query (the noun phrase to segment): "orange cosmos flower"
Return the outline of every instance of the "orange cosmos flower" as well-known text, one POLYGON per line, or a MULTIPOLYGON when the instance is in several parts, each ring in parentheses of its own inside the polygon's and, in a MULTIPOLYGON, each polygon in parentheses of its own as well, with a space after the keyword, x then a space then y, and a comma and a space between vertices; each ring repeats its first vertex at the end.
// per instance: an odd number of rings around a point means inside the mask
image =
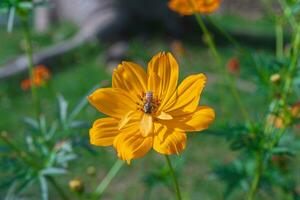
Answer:
POLYGON ((43 65, 39 65, 34 68, 33 76, 33 80, 27 79, 23 80, 21 83, 21 88, 24 90, 28 90, 32 86, 32 82, 33 82, 35 86, 40 87, 46 83, 50 78, 50 71, 43 65))
POLYGON ((96 120, 90 130, 90 143, 97 146, 109 146, 113 145, 117 152, 119 158, 130 163, 131 159, 142 157, 152 148, 159 153, 168 155, 171 154, 179 154, 186 146, 186 132, 205 130, 213 121, 215 117, 214 110, 207 106, 198 106, 200 95, 206 83, 206 78, 204 74, 196 74, 188 77, 177 87, 179 70, 178 65, 174 57, 169 53, 159 53, 149 62, 147 72, 137 64, 129 62, 123 62, 114 70, 112 80, 112 88, 101 88, 92 93, 88 98, 91 104, 101 112, 109 116, 109 117, 96 120))
POLYGON ((215 11, 219 8, 221 1, 222 0, 170 0, 168 5, 170 9, 182 15, 191 15, 195 13, 209 14, 215 11))

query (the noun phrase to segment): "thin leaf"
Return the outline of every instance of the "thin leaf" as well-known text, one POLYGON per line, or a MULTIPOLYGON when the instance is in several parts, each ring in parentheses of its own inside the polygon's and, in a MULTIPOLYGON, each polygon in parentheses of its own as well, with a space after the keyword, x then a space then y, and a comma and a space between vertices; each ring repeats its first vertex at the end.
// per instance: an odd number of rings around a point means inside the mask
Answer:
POLYGON ((70 128, 76 129, 77 128, 87 128, 91 125, 87 122, 85 121, 72 121, 70 125, 70 128))
POLYGON ((290 149, 286 147, 276 147, 272 149, 272 153, 275 154, 283 154, 291 156, 295 156, 296 154, 296 152, 295 152, 290 149))
POLYGON ((57 122, 53 122, 55 123, 52 123, 51 127, 46 136, 46 140, 50 140, 54 135, 57 130, 58 126, 57 122))
POLYGON ((14 24, 15 16, 15 9, 16 11, 15 7, 11 7, 9 10, 9 14, 7 26, 7 30, 9 33, 12 32, 14 24))
POLYGON ((43 176, 39 176, 39 179, 41 191, 41 196, 42 200, 48 200, 48 185, 45 177, 43 176))
POLYGON ((65 174, 68 172, 64 169, 60 168, 51 167, 49 168, 44 169, 39 173, 44 176, 49 175, 58 175, 65 174))
POLYGON ((67 119, 67 115, 68 103, 62 95, 58 95, 57 97, 59 109, 59 117, 62 124, 65 125, 65 123, 67 119))
POLYGON ((18 5, 18 7, 23 9, 30 10, 33 8, 33 3, 31 2, 20 2, 18 5))
POLYGON ((14 182, 10 187, 8 190, 8 191, 4 199, 5 200, 15 200, 16 198, 15 191, 17 187, 17 182, 14 182))
POLYGON ((69 116, 69 117, 68 121, 70 122, 75 119, 75 118, 88 103, 87 98, 87 96, 91 94, 94 90, 100 87, 100 84, 95 85, 85 96, 84 94, 84 96, 78 103, 72 111, 69 116))
POLYGON ((35 120, 31 118, 27 117, 25 117, 24 120, 25 124, 26 124, 32 128, 38 130, 39 126, 39 123, 35 120))
POLYGON ((40 118, 39 122, 40 126, 40 130, 43 135, 46 135, 47 133, 47 129, 46 120, 44 115, 41 115, 40 118))

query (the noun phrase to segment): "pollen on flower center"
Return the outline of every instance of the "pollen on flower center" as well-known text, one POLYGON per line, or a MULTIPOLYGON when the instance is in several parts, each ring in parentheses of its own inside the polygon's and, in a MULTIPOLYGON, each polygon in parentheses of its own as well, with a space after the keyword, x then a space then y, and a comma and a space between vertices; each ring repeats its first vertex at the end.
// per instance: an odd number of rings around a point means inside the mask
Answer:
POLYGON ((151 114, 155 113, 160 103, 160 101, 154 97, 153 92, 151 91, 147 91, 149 92, 143 93, 140 97, 141 103, 137 103, 138 107, 138 110, 140 110, 147 114, 151 114))

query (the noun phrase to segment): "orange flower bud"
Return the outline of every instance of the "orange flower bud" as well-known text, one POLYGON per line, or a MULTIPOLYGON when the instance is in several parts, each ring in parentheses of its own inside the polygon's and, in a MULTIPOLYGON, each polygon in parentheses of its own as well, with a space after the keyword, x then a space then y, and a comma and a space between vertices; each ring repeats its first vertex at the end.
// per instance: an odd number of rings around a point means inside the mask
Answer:
POLYGON ((295 103, 293 106, 292 104, 291 112, 292 116, 296 118, 300 118, 300 102, 295 103))
POLYGON ((228 71, 232 74, 238 74, 240 71, 240 62, 238 58, 234 57, 230 59, 229 60, 227 64, 227 67, 228 71))
POLYGON ((279 129, 284 127, 284 122, 283 118, 280 117, 272 114, 271 113, 268 117, 268 123, 272 124, 273 125, 277 128, 279 129))

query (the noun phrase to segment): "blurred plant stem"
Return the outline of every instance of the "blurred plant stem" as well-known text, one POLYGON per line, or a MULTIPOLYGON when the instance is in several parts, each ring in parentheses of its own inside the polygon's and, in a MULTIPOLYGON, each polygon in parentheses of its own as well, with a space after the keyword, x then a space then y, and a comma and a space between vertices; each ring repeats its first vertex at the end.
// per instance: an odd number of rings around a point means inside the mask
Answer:
POLYGON ((67 196, 58 184, 53 177, 49 176, 46 177, 48 181, 49 181, 58 193, 63 200, 69 200, 68 196, 67 196))
POLYGON ((170 173, 173 179, 174 186, 176 193, 177 200, 181 200, 181 198, 182 200, 181 195, 177 179, 173 168, 169 157, 168 155, 165 155, 166 161, 170 171, 170 173))
POLYGON ((277 59, 281 59, 283 56, 284 43, 284 39, 283 26, 281 17, 277 17, 276 22, 275 28, 276 36, 276 55, 277 59))
POLYGON ((288 104, 287 100, 291 91, 293 80, 295 73, 296 68, 299 63, 300 49, 300 23, 298 23, 295 32, 292 43, 292 52, 289 56, 291 61, 289 66, 285 77, 285 81, 283 85, 283 90, 280 98, 278 98, 271 102, 269 112, 266 117, 265 122, 265 128, 263 133, 265 137, 271 138, 271 141, 264 145, 262 150, 257 152, 256 157, 256 168, 255 175, 252 181, 250 189, 247 196, 247 200, 252 200, 257 190, 264 167, 264 161, 266 160, 265 155, 268 155, 278 143, 285 132, 286 128, 286 124, 278 130, 274 128, 274 125, 269 123, 268 118, 269 114, 273 114, 278 115, 281 109, 288 109, 288 104), (269 137, 273 133, 273 137, 269 137))
POLYGON ((97 199, 98 200, 102 195, 112 180, 113 179, 124 164, 124 161, 118 159, 114 164, 106 176, 100 183, 96 188, 93 194, 93 199, 97 199))
POLYGON ((202 19, 201 15, 196 13, 195 16, 198 23, 198 24, 202 30, 204 34, 204 37, 205 43, 206 41, 213 55, 217 61, 218 64, 221 64, 222 62, 221 58, 217 50, 211 35, 202 19))
POLYGON ((251 200, 253 199, 257 189, 262 173, 263 169, 263 159, 262 154, 261 152, 257 152, 256 155, 256 163, 257 163, 255 171, 255 175, 251 184, 250 189, 247 196, 247 200, 251 200))
POLYGON ((40 112, 39 99, 36 84, 35 86, 34 76, 34 72, 33 55, 32 44, 30 30, 29 22, 28 18, 29 18, 28 14, 25 14, 25 16, 22 16, 21 19, 22 26, 24 39, 25 43, 25 50, 27 58, 28 64, 28 70, 31 83, 31 92, 35 108, 36 116, 38 119, 40 112))
MULTIPOLYGON (((226 82, 228 83, 231 92, 234 97, 241 112, 246 121, 251 122, 250 117, 247 111, 246 110, 244 105, 237 90, 235 82, 235 79, 230 77, 225 67, 223 67, 224 62, 223 62, 221 57, 217 50, 216 46, 212 37, 210 33, 204 23, 200 14, 196 13, 195 12, 195 17, 198 24, 202 30, 204 34, 205 41, 206 41, 212 53, 221 69, 220 72, 221 73, 225 75, 226 82)), ((227 36, 228 38, 228 33, 227 36)))

